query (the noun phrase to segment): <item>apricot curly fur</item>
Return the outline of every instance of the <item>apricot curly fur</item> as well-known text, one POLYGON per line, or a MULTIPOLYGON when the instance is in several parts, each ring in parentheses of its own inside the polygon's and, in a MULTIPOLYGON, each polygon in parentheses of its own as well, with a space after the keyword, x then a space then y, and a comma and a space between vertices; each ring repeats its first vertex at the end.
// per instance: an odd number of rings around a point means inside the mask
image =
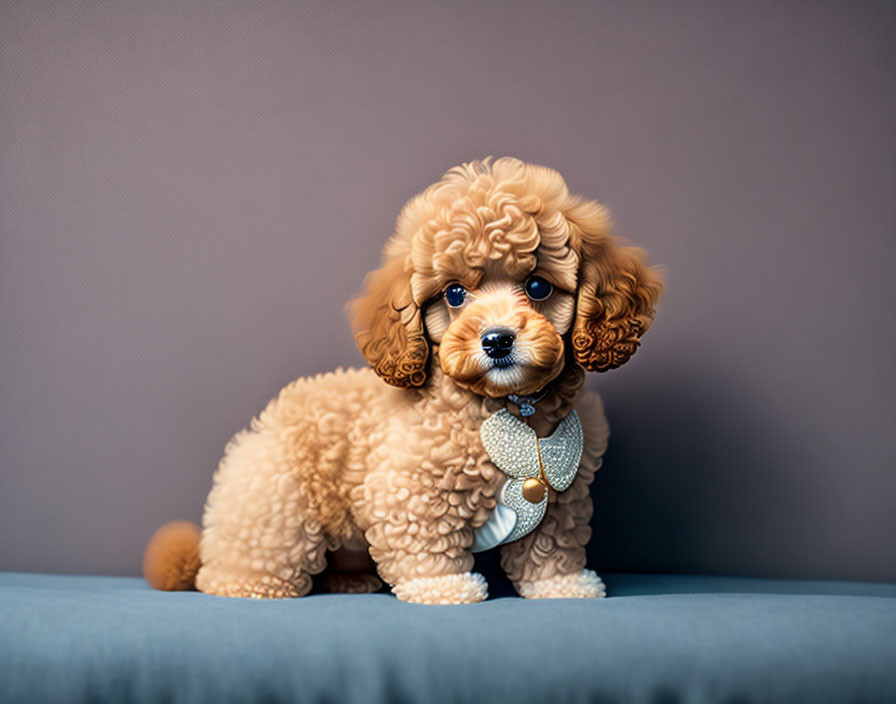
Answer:
POLYGON ((589 489, 596 471, 600 468, 609 437, 609 428, 600 398, 593 392, 583 390, 576 403, 576 409, 585 432, 583 453, 578 473, 571 486, 563 493, 549 492, 547 513, 535 531, 501 548, 501 566, 519 591, 521 585, 551 578, 555 576, 578 573, 585 567, 585 548, 591 537, 590 521, 593 509, 589 489))
MULTIPOLYGON (((500 549, 502 565, 520 593, 533 598, 603 595, 599 579, 584 567, 592 506, 588 490, 610 435, 600 398, 583 390, 584 371, 613 369, 631 357, 651 323, 663 285, 658 272, 645 266, 643 250, 622 246, 609 236, 609 216, 603 206, 570 194, 558 172, 510 158, 488 159, 456 166, 403 208, 379 269, 367 276, 365 293, 349 304, 356 340, 371 369, 337 371, 291 382, 226 448, 205 507, 196 587, 206 593, 257 598, 295 597, 308 593, 333 556, 332 571, 322 574, 317 585, 324 590, 369 591, 379 582, 360 568, 345 570, 336 555, 369 553, 379 575, 400 599, 425 603, 462 603, 487 598, 483 577, 472 573, 474 532, 488 520, 506 477, 494 466, 483 449, 478 431, 483 420, 502 407, 519 416, 507 394, 545 391, 534 415, 524 419, 539 435, 547 435, 575 407, 583 423, 585 446, 577 478, 564 493, 551 492, 546 517, 533 533, 500 549), (483 330, 498 324, 515 334, 512 363, 506 368, 494 366, 480 347, 483 330), (555 288, 548 301, 530 301, 524 293, 524 280, 535 272, 555 288), (455 281, 468 290, 464 304, 451 308, 440 294, 455 281)), ((152 574, 166 574, 165 559, 158 559, 152 574)))
POLYGON ((392 260, 367 277, 368 295, 351 303, 350 309, 357 329, 356 341, 363 354, 376 373, 388 383, 398 387, 420 386, 426 382, 426 365, 430 347, 424 336, 422 319, 420 312, 411 299, 408 277, 401 260, 392 260))
POLYGON ((190 590, 194 588, 196 575, 200 567, 199 552, 201 529, 193 523, 185 521, 172 521, 159 528, 150 539, 144 551, 143 566, 143 574, 152 587, 159 590, 172 591, 190 590))
POLYGON ((644 265, 644 250, 636 247, 621 247, 612 242, 606 234, 606 215, 596 208, 588 208, 589 204, 580 204, 571 214, 576 228, 581 228, 582 256, 576 321, 573 328, 572 339, 576 359, 586 370, 601 372, 616 368, 628 361, 638 348, 641 338, 651 325, 655 314, 655 306, 663 293, 663 283, 659 272, 644 265))

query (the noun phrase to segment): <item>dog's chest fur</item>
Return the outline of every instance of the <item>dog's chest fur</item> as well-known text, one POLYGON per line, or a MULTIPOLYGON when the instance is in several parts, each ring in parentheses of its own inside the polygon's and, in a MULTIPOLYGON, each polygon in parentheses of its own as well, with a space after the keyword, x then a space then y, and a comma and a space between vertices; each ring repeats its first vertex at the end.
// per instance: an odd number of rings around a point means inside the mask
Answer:
MULTIPOLYGON (((487 521, 497 502, 497 495, 506 477, 491 461, 482 444, 480 430, 483 421, 507 403, 503 400, 482 398, 465 390, 443 375, 436 366, 427 385, 419 390, 402 390, 386 386, 369 370, 349 370, 325 377, 326 385, 309 378, 289 387, 272 406, 264 421, 272 423, 278 436, 289 443, 287 449, 300 486, 306 519, 319 524, 332 548, 342 545, 360 546, 370 540, 369 530, 393 533, 386 542, 399 543, 433 531, 451 541, 450 535, 472 533, 487 521)), ((571 374, 554 382, 559 391, 539 402, 537 418, 545 427, 536 429, 539 435, 549 434, 570 407, 581 386, 582 375, 571 374)))
MULTIPOLYGON (((519 412, 504 400, 480 397, 460 387, 436 369, 426 387, 416 391, 390 391, 391 407, 377 414, 378 428, 371 428, 365 475, 352 493, 352 511, 357 525, 363 530, 391 515, 405 514, 413 522, 441 522, 446 530, 474 530, 486 522, 497 502, 497 495, 506 477, 492 462, 482 444, 480 430, 482 422, 502 407, 519 412)), ((549 434, 569 411, 581 385, 581 375, 573 373, 572 379, 561 380, 554 398, 548 398, 535 419, 539 424, 535 428, 539 435, 549 434)))

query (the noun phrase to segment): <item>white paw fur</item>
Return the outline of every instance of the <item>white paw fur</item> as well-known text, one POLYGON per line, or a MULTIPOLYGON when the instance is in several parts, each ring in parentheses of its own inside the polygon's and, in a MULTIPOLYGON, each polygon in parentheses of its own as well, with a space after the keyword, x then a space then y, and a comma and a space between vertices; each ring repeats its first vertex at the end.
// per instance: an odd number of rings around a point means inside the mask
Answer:
POLYGON ((606 587, 594 571, 586 569, 579 573, 554 577, 530 582, 523 582, 518 585, 518 590, 521 596, 531 599, 558 598, 600 598, 606 596, 606 587))
POLYGON ((400 582, 391 588, 399 600, 415 603, 426 604, 452 604, 475 603, 485 600, 488 595, 486 579, 480 574, 476 573, 465 573, 428 577, 422 577, 400 582))

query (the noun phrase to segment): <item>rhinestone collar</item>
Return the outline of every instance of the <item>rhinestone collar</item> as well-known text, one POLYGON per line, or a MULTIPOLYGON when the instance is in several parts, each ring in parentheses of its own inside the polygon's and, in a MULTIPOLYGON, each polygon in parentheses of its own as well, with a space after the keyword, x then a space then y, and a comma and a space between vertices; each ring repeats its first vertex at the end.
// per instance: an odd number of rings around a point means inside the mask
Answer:
POLYGON ((514 394, 507 395, 508 400, 519 407, 520 414, 524 417, 532 416, 536 412, 535 404, 544 398, 546 394, 546 387, 531 395, 525 396, 521 396, 514 394))
POLYGON ((501 409, 483 422, 480 431, 483 446, 492 462, 509 477, 499 493, 497 507, 487 523, 478 530, 472 551, 477 552, 521 538, 536 528, 546 513, 549 489, 561 492, 568 488, 576 476, 583 449, 583 434, 580 420, 574 409, 563 419, 550 437, 538 438, 534 430, 505 409, 501 409))

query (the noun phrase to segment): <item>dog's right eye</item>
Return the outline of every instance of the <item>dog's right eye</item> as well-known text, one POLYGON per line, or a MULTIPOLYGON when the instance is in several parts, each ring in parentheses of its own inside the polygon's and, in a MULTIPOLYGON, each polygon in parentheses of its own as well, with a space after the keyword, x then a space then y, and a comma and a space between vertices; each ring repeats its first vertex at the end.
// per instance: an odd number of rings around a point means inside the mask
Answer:
POLYGON ((455 283, 448 286, 444 291, 445 298, 449 306, 455 308, 463 305, 466 295, 466 290, 462 285, 455 283))

